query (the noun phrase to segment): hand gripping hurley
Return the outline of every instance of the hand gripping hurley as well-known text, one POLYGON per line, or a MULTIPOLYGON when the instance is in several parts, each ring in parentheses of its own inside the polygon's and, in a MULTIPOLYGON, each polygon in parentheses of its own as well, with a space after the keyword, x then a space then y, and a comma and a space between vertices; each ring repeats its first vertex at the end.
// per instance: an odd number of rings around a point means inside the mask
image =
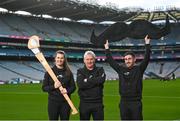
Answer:
MULTIPOLYGON (((51 77, 55 82, 58 81, 59 81, 49 65, 46 60, 44 56, 40 50, 39 49, 40 45, 39 42, 40 38, 38 36, 34 35, 35 36, 31 36, 29 39, 28 44, 28 48, 34 53, 36 57, 40 62, 51 77)), ((67 94, 63 94, 64 97, 68 103, 72 110, 72 113, 73 115, 78 113, 77 109, 75 107, 67 94)), ((60 90, 64 87, 60 86, 59 89, 60 90)))

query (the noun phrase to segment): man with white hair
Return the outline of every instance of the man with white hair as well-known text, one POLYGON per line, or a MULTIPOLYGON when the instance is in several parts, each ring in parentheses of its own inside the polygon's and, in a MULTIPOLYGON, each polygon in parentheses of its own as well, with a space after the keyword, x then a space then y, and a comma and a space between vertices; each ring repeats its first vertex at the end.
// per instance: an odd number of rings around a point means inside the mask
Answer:
POLYGON ((78 92, 80 99, 79 109, 80 111, 80 120, 90 120, 91 114, 93 118, 93 120, 104 120, 104 114, 103 95, 103 85, 105 81, 106 76, 102 67, 97 67, 95 64, 96 56, 93 51, 86 51, 84 55, 84 67, 77 70, 77 80, 78 92))

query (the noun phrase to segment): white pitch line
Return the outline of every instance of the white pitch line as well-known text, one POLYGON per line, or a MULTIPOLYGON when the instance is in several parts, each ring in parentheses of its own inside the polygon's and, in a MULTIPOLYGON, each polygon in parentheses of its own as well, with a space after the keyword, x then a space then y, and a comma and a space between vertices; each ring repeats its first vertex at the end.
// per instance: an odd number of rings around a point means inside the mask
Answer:
POLYGON ((164 96, 144 96, 142 97, 155 98, 163 98, 176 99, 180 99, 180 97, 176 97, 164 96))
MULTIPOLYGON (((144 98, 163 98, 176 99, 180 99, 180 97, 175 97, 163 96, 141 96, 144 98)), ((103 96, 115 97, 120 95, 105 95, 103 96)))
MULTIPOLYGON (((15 94, 19 95, 28 94, 32 94, 30 95, 37 94, 35 95, 39 94, 37 95, 41 94, 45 94, 46 93, 36 92, 0 92, 0 94, 15 94)), ((164 96, 141 96, 144 98, 157 98, 170 99, 180 99, 180 97, 176 97, 164 96)), ((119 95, 112 95, 114 94, 110 95, 106 95, 106 94, 103 96, 113 97, 117 97, 118 96, 119 98, 119 95)), ((74 95, 74 94, 73 93, 73 95, 74 95)))
POLYGON ((44 93, 36 92, 0 92, 0 94, 15 94, 20 95, 29 94, 33 95, 31 94, 42 94, 44 93))

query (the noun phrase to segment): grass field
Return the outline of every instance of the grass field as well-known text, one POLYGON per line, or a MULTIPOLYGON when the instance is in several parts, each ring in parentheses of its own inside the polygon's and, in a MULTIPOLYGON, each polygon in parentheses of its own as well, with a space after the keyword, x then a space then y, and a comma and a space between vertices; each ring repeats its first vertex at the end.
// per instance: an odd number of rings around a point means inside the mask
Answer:
MULTIPOLYGON (((41 91, 41 84, 20 84, 18 85, 0 85, 0 120, 48 120, 47 111, 47 94, 41 91)), ((148 80, 144 81, 143 92, 143 115, 145 120, 180 120, 180 79, 174 81, 162 82, 158 80, 148 80)), ((120 98, 118 92, 118 81, 113 81, 111 82, 105 82, 104 95, 105 116, 105 120, 119 120, 119 109, 118 107, 120 98)), ((72 99, 76 107, 78 108, 79 99, 76 92, 72 95, 72 99)), ((71 120, 79 120, 79 115, 71 116, 71 120)))

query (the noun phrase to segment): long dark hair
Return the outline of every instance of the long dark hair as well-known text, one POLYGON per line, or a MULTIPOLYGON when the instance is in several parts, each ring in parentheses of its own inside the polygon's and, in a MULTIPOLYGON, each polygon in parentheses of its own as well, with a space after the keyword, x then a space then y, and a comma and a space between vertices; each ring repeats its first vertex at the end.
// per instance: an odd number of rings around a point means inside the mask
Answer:
POLYGON ((54 58, 56 58, 57 54, 61 54, 64 55, 64 60, 63 67, 65 71, 65 73, 67 76, 71 76, 72 73, 69 66, 66 56, 65 52, 61 50, 59 50, 55 52, 54 58))

